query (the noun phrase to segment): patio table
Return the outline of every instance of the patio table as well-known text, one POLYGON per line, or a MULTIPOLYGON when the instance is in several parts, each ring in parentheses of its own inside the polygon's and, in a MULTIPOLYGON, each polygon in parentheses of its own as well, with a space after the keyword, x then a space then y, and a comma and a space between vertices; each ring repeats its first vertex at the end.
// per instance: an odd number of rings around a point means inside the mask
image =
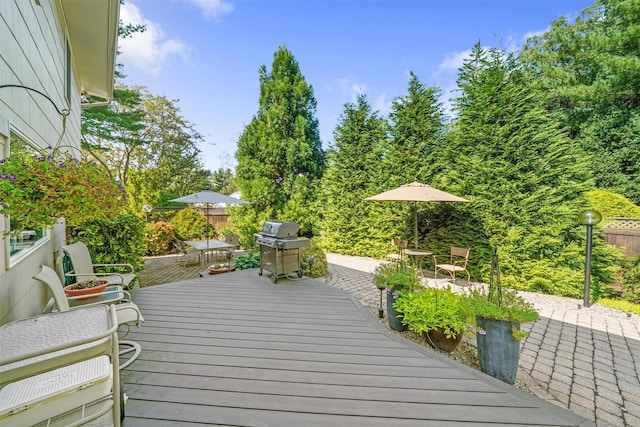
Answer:
POLYGON ((228 243, 213 239, 208 240, 190 240, 184 241, 184 243, 200 251, 200 263, 202 268, 205 269, 205 254, 210 251, 218 251, 225 250, 234 249, 238 246, 228 243))
POLYGON ((414 264, 419 270, 423 278, 424 274, 422 268, 422 262, 424 257, 433 255, 433 252, 427 250, 417 249, 412 249, 406 248, 408 249, 404 249, 404 254, 412 258, 414 264))

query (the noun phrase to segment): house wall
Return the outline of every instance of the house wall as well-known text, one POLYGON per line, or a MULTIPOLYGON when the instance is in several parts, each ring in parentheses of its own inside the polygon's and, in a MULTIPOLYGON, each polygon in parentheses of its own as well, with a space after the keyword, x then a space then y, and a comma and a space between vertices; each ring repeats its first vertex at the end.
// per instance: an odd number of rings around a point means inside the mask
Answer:
MULTIPOLYGON (((8 155, 8 136, 10 130, 25 136, 29 141, 39 147, 58 146, 66 150, 78 150, 80 143, 80 99, 74 72, 70 89, 71 99, 66 99, 66 39, 60 5, 57 0, 0 0, 0 86, 9 84, 24 85, 46 94, 57 108, 71 110, 65 122, 48 99, 39 94, 22 88, 0 88, 0 158, 8 155)), ((64 224, 59 224, 52 229, 47 240, 17 262, 10 263, 8 254, 9 244, 3 233, 0 248, 0 325, 16 319, 40 314, 46 299, 46 294, 42 286, 31 277, 38 273, 42 264, 53 266, 55 249, 64 243, 64 224)), ((0 215, 0 230, 6 231, 8 220, 0 215)))

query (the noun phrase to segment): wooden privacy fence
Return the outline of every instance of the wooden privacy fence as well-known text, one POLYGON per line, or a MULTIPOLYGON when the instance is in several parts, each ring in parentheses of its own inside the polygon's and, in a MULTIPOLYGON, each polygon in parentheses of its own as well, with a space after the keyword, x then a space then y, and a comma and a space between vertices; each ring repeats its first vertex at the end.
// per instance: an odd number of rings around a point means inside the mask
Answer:
POLYGON ((625 255, 626 257, 630 257, 640 253, 640 218, 606 218, 605 223, 601 231, 603 234, 606 242, 608 243, 624 249, 625 255))
MULTIPOLYGON (((222 226, 227 224, 229 215, 224 208, 218 208, 212 207, 208 209, 202 208, 195 208, 207 219, 209 223, 213 224, 217 231, 222 226)), ((168 221, 178 211, 184 208, 166 207, 155 207, 152 211, 150 217, 154 221, 159 221, 157 220, 168 221)))

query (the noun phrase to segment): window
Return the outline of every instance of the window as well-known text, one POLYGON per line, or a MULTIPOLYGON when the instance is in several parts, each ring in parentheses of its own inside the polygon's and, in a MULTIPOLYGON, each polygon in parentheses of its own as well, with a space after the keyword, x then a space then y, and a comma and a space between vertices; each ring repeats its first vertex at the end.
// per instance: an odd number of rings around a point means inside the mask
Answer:
MULTIPOLYGON (((25 224, 20 222, 19 218, 9 217, 9 254, 11 263, 20 259, 29 252, 33 248, 48 240, 48 234, 46 230, 38 224, 25 224)), ((10 134, 9 144, 10 156, 28 156, 37 154, 37 151, 15 132, 11 131, 10 134)))

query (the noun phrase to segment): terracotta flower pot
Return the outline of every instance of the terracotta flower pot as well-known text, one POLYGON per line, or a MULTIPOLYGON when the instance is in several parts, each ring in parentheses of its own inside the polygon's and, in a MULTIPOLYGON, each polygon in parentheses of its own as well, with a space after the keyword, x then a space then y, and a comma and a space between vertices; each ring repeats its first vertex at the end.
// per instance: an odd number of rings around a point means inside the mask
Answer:
POLYGON ((106 280, 99 279, 94 281, 100 283, 94 287, 74 289, 78 284, 74 284, 63 287, 65 292, 68 296, 80 296, 84 295, 97 294, 103 292, 110 283, 106 280))
POLYGON ((209 270, 209 274, 218 274, 225 273, 229 271, 234 271, 236 268, 236 266, 230 266, 229 268, 226 266, 218 268, 214 268, 211 266, 207 269, 209 270))
POLYGON ((442 350, 446 352, 452 352, 458 347, 461 342, 463 337, 463 333, 457 333, 455 338, 446 336, 444 328, 439 328, 437 329, 431 330, 424 334, 426 339, 429 344, 438 349, 442 350))

